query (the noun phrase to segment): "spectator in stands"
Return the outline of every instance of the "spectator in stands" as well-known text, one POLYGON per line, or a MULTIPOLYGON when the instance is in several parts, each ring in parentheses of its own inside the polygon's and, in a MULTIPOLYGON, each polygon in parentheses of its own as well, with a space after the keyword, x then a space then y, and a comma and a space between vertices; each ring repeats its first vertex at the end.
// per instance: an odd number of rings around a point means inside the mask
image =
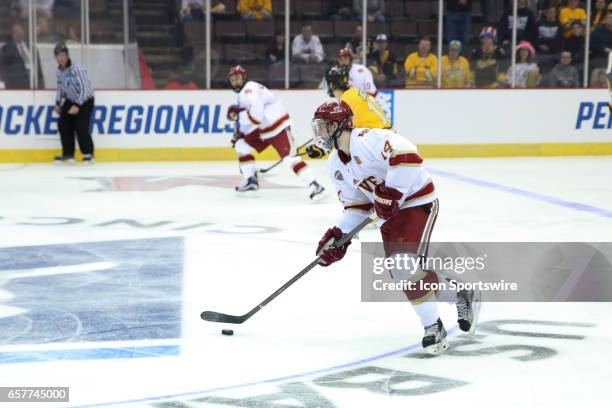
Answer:
MULTIPOLYGON (((363 35, 363 29, 362 25, 358 24, 355 28, 353 36, 343 47, 350 50, 353 57, 353 60, 360 63, 362 61, 363 53, 363 47, 362 43, 363 35)), ((372 51, 372 43, 368 38, 367 42, 367 46, 366 55, 372 51)))
POLYGON ((462 43, 458 40, 452 40, 449 45, 449 54, 442 57, 442 85, 446 88, 459 88, 472 87, 472 76, 469 64, 466 58, 460 55, 462 50, 462 43))
MULTIPOLYGON (((529 9, 526 5, 526 0, 515 0, 518 1, 517 9, 517 15, 518 19, 517 24, 517 42, 526 41, 533 43, 536 38, 536 20, 534 12, 529 9)), ((513 10, 512 5, 505 11, 500 20, 498 29, 499 33, 499 39, 502 45, 509 46, 512 39, 513 21, 513 10)))
POLYGON ((405 75, 405 85, 407 88, 432 87, 436 85, 438 59, 431 51, 431 41, 427 36, 420 39, 418 46, 418 50, 412 53, 406 58, 404 63, 405 75))
POLYGON ((548 86, 558 88, 572 88, 580 86, 580 82, 578 70, 572 65, 572 54, 568 51, 563 51, 560 55, 560 62, 552 69, 548 75, 548 86))
POLYGON ((562 25, 564 29, 564 34, 565 38, 569 38, 571 36, 572 26, 572 22, 580 22, 584 26, 586 25, 586 21, 587 17, 584 9, 579 7, 579 0, 568 0, 568 4, 567 7, 562 8, 560 12, 559 20, 562 25))
POLYGON ((168 77, 169 81, 164 88, 166 90, 196 90, 198 89, 197 85, 186 76, 184 71, 182 67, 174 67, 170 69, 168 77))
POLYGON ((285 37, 284 30, 277 30, 272 41, 268 46, 266 50, 266 57, 270 63, 284 62, 285 58, 285 37))
POLYGON ((603 23, 607 12, 608 4, 607 0, 595 0, 594 6, 591 17, 591 32, 593 32, 598 25, 603 23))
POLYGON ((472 0, 446 0, 446 11, 447 9, 446 19, 447 37, 449 41, 458 40, 463 44, 467 44, 469 40, 471 22, 472 0))
MULTIPOLYGON (((205 6, 206 8, 205 0, 181 0, 181 9, 179 14, 182 21, 186 21, 197 20, 201 21, 204 20, 205 14, 205 6)), ((211 4, 211 14, 216 14, 225 12, 226 8, 224 4, 220 2, 214 1, 211 4)))
MULTIPOLYGON (((56 0, 34 0, 33 5, 36 12, 36 29, 38 36, 38 40, 45 39, 50 39, 50 37, 44 37, 50 33, 49 25, 53 18, 53 5, 56 0)), ((28 18, 29 4, 29 0, 19 0, 18 6, 21 11, 21 16, 24 20, 28 18)))
POLYGON ((562 40, 563 40, 561 24, 558 22, 557 15, 557 9, 554 7, 549 7, 543 11, 544 18, 537 24, 537 34, 536 45, 538 53, 538 60, 542 68, 547 70, 554 65, 561 49, 562 40))
POLYGON ((514 78, 515 88, 533 88, 537 86, 541 78, 539 67, 535 62, 535 49, 532 44, 526 41, 521 41, 516 48, 516 66, 514 71, 512 65, 508 70, 507 77, 510 84, 512 83, 513 71, 515 72, 514 78))
MULTIPOLYGON (((385 0, 367 0, 367 21, 371 23, 373 22, 380 23, 385 23, 385 0)), ((361 21, 363 12, 362 5, 363 7, 363 0, 353 0, 353 7, 355 18, 361 21)))
POLYGON ((581 63, 584 61, 585 49, 585 29, 583 23, 577 20, 571 23, 571 28, 569 37, 565 39, 563 47, 563 51, 570 51, 573 57, 574 63, 581 63))
POLYGON ((369 69, 371 70, 376 84, 385 86, 394 87, 400 86, 401 83, 398 79, 398 64, 397 57, 393 52, 388 49, 388 40, 386 34, 381 34, 376 37, 375 45, 376 49, 367 56, 369 69))
POLYGON ((498 87, 505 77, 504 73, 507 65, 507 56, 504 50, 497 46, 497 32, 494 27, 488 26, 483 29, 479 37, 481 42, 481 47, 474 50, 470 59, 471 69, 473 73, 475 86, 478 87, 498 87))
POLYGON ((10 38, 4 45, 0 51, 0 70, 2 73, 6 89, 26 89, 30 87, 30 71, 32 63, 32 59, 30 51, 25 39, 25 31, 22 24, 16 23, 11 26, 11 34, 10 38))
POLYGON ((265 20, 273 20, 272 9, 272 5, 271 0, 238 0, 237 10, 238 12, 244 20, 254 20, 258 21, 265 20))
POLYGON ((326 9, 327 10, 326 14, 330 16, 330 19, 334 21, 345 20, 353 20, 352 0, 327 0, 323 3, 327 6, 326 9))
POLYGON ((592 71, 590 81, 590 87, 595 88, 605 88, 609 87, 608 84, 608 77, 605 69, 597 68, 592 71))
POLYGON ((295 61, 309 63, 320 63, 324 60, 325 54, 319 37, 313 33, 312 27, 310 23, 304 23, 302 26, 302 33, 295 37, 292 43, 292 56, 295 61))
POLYGON ((598 64, 598 68, 607 64, 608 56, 612 50, 612 11, 607 13, 603 23, 598 26, 593 32, 591 36, 591 49, 594 61, 600 59, 602 64, 598 64))
POLYGON ((538 53, 548 55, 557 54, 561 48, 562 38, 562 27, 557 18, 557 9, 554 7, 549 7, 544 12, 544 18, 538 23, 537 30, 537 43, 538 53))

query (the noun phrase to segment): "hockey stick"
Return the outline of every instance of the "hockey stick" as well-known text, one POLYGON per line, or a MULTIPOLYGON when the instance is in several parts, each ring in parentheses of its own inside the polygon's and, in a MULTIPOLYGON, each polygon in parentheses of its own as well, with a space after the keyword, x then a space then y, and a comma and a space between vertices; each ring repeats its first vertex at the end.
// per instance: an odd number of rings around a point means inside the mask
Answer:
MULTIPOLYGON (((248 313, 239 316, 220 313, 212 311, 205 311, 201 313, 201 319, 208 321, 235 324, 242 324, 278 296, 316 266, 319 264, 320 257, 318 256, 312 262, 273 293, 252 309, 248 313)), ((375 213, 373 214, 358 225, 346 235, 341 238, 341 239, 332 245, 335 247, 340 247, 348 241, 366 226, 376 219, 375 213)))
MULTIPOLYGON (((258 173, 265 173, 271 170, 277 166, 282 163, 283 159, 281 159, 269 167, 265 169, 258 170, 258 173)), ((313 139, 311 138, 301 146, 297 147, 296 151, 308 145, 313 139)), ((293 157, 297 157, 302 156, 306 154, 306 152, 302 152, 304 153, 298 153, 294 155, 293 156, 293 157)))

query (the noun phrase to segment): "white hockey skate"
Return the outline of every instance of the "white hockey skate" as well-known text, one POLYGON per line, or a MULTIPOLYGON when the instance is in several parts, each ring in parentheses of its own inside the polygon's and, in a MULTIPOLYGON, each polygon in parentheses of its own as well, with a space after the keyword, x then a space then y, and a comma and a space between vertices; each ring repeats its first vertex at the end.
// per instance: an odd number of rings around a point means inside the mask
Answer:
POLYGON ((437 355, 447 350, 449 346, 447 338, 447 333, 439 317, 438 320, 433 324, 429 326, 425 327, 425 331, 424 336, 422 340, 422 346, 425 351, 429 354, 433 355, 437 355))
POLYGON ((474 334, 477 328, 481 299, 481 293, 477 290, 462 290, 457 292, 457 299, 456 304, 458 316, 458 323, 461 330, 470 334, 474 334))
POLYGON ((240 193, 246 192, 249 191, 255 191, 259 189, 259 184, 258 179, 256 173, 255 175, 242 180, 242 181, 239 186, 235 187, 235 190, 240 193))
POLYGON ((309 186, 309 198, 314 201, 318 201, 326 197, 324 194, 325 188, 318 183, 317 181, 313 181, 309 186))

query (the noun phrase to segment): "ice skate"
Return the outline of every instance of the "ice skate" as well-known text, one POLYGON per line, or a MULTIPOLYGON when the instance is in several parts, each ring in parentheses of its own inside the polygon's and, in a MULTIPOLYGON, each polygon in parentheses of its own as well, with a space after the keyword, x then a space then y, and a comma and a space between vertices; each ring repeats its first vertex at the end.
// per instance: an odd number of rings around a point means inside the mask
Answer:
POLYGON ((247 178, 248 179, 243 179, 239 186, 235 187, 235 190, 240 193, 250 191, 255 191, 259 189, 259 184, 258 179, 256 175, 252 176, 247 178))
POLYGON ((94 158, 92 154, 84 154, 82 160, 82 164, 86 166, 93 165, 95 162, 94 158))
POLYGON ((74 165, 75 163, 74 157, 72 156, 59 155, 54 157, 54 164, 65 164, 74 165))
POLYGON ((309 198, 314 201, 318 201, 324 198, 326 196, 323 194, 325 190, 326 189, 317 182, 318 181, 313 181, 309 186, 309 198))
POLYGON ((425 327, 424 336, 422 340, 422 346, 425 351, 429 354, 435 355, 439 354, 448 349, 447 333, 439 317, 438 320, 433 324, 429 326, 425 327))
POLYGON ((480 306, 480 299, 481 295, 480 291, 468 290, 462 290, 457 292, 457 299, 456 304, 458 316, 458 321, 460 329, 465 332, 469 332, 469 334, 474 334, 477 326, 480 306))

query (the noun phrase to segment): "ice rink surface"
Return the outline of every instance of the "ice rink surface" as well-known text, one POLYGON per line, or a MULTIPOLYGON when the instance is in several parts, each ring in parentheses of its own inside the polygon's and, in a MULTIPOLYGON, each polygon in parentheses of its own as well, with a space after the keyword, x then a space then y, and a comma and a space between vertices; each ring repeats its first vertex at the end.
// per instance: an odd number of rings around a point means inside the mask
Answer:
MULTIPOLYGON (((310 203, 297 178, 284 168, 274 169, 262 181, 262 189, 251 197, 237 197, 232 187, 240 180, 236 163, 142 163, 98 164, 94 166, 1 165, 0 174, 0 386, 70 386, 70 403, 43 406, 231 407, 391 407, 456 405, 482 407, 571 407, 605 403, 609 396, 612 329, 609 324, 612 307, 610 303, 540 303, 484 304, 477 336, 463 336, 456 330, 454 305, 442 306, 442 316, 450 333, 451 349, 444 355, 430 359, 419 352, 422 329, 408 303, 360 303, 360 245, 355 241, 344 260, 328 269, 316 268, 247 323, 235 326, 203 322, 198 315, 203 309, 235 314, 245 313, 312 260, 318 239, 338 218, 341 210, 321 162, 311 163, 330 196, 322 202, 310 203), (222 328, 233 328, 234 337, 220 335, 222 328)), ((612 237, 612 158, 588 157, 580 158, 538 158, 427 160, 440 198, 440 213, 433 235, 433 241, 610 241, 612 237)), ((361 241, 379 241, 378 230, 371 228, 361 234, 361 241)), ((19 403, 0 406, 42 406, 19 403)))

